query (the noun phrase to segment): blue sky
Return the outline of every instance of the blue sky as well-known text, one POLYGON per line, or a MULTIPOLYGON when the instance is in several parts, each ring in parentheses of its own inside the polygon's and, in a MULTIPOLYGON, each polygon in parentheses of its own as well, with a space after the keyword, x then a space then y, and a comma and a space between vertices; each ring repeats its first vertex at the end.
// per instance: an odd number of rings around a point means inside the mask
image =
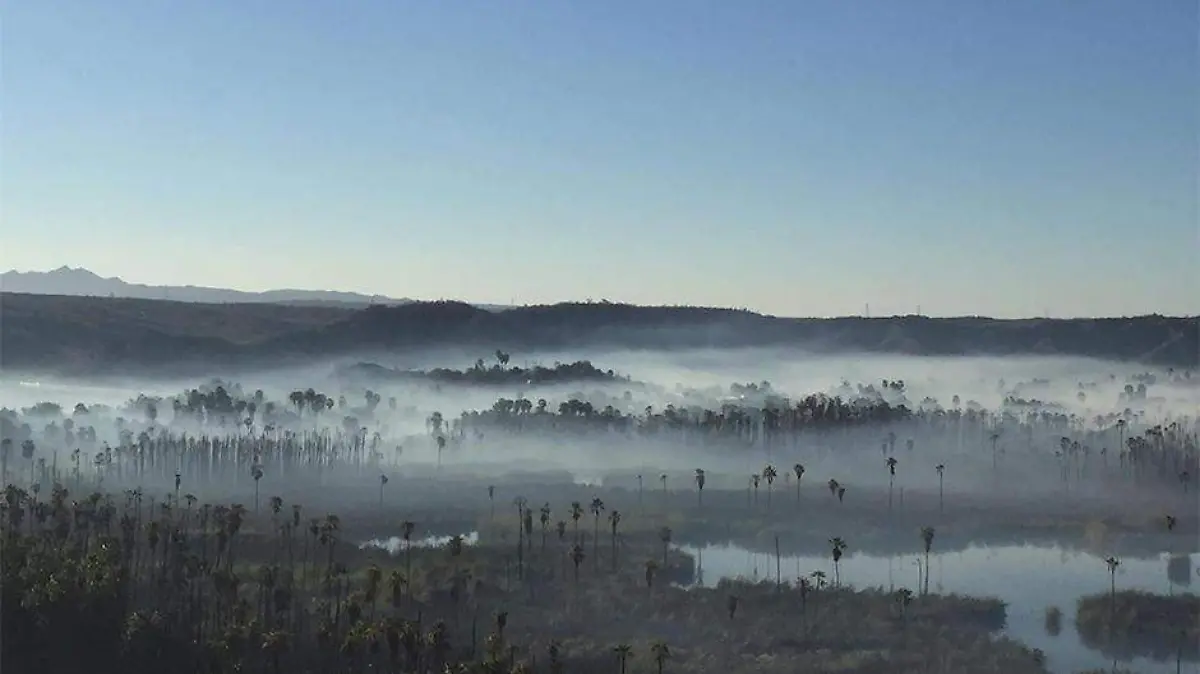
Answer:
POLYGON ((1018 315, 1200 314, 1200 231, 1197 224, 1198 24, 1196 1, 1066 0, 877 0, 493 2, 42 0, 7 4, 2 21, 2 167, 0 268, 47 269, 67 264, 141 283, 210 285, 248 289, 303 287, 501 303, 583 299, 738 306, 785 315, 908 313, 1018 315))

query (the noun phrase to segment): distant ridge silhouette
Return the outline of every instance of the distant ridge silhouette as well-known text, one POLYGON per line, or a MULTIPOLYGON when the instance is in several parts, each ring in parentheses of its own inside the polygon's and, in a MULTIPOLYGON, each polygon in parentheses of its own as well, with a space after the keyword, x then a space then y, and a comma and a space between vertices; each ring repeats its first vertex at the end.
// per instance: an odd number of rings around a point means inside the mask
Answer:
POLYGON ((1076 356, 1194 368, 1200 359, 1200 320, 1153 315, 1127 318, 1024 319, 900 317, 780 318, 741 310, 698 307, 650 307, 600 302, 518 307, 495 311, 453 301, 376 304, 363 308, 331 303, 192 303, 143 299, 3 293, 0 297, 0 367, 63 374, 152 372, 201 375, 216 366, 243 367, 317 362, 331 357, 461 347, 486 353, 585 348, 650 349, 768 347, 799 348, 820 354, 861 353, 944 356, 986 355, 1001 356, 1033 355, 1076 356))
POLYGON ((199 286, 157 286, 127 282, 118 277, 102 277, 87 269, 64 266, 48 271, 10 271, 0 274, 0 291, 32 294, 149 299, 201 303, 264 303, 297 304, 321 303, 364 306, 375 303, 408 303, 411 299, 326 290, 283 289, 254 292, 199 286))

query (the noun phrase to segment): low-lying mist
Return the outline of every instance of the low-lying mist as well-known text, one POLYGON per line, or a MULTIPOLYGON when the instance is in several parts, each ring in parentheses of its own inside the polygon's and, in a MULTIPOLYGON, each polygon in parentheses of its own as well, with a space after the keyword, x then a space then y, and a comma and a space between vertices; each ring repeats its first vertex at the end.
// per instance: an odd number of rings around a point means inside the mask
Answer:
MULTIPOLYGON (((695 469, 706 471, 708 489, 758 491, 793 489, 797 464, 807 489, 825 489, 833 479, 853 497, 868 490, 887 490, 892 497, 941 491, 1016 501, 1059 494, 1067 483, 1077 499, 1154 498, 1143 489, 1081 479, 1085 471, 1123 465, 1128 439, 1166 423, 1193 435, 1200 402, 1200 378, 1189 373, 1077 358, 930 358, 866 354, 833 358, 789 349, 638 351, 570 351, 512 354, 446 349, 401 357, 370 354, 294 368, 214 372, 210 381, 105 378, 93 381, 44 380, 33 373, 5 373, 0 388, 0 406, 13 411, 9 435, 35 440, 39 457, 63 464, 77 447, 47 427, 74 418, 73 427, 94 427, 96 446, 145 443, 155 432, 228 437, 288 433, 352 447, 342 457, 284 472, 260 456, 273 484, 284 480, 290 490, 321 486, 327 495, 360 493, 365 474, 488 481, 535 472, 550 480, 635 490, 668 490, 693 489, 695 469), (814 394, 841 399, 853 410, 876 404, 888 413, 850 422, 806 423, 768 418, 762 410, 788 410, 814 394), (560 381, 529 386, 520 374, 538 366, 567 372, 560 381), (219 386, 233 400, 228 415, 202 407, 214 404, 188 391, 214 391, 219 386), (588 360, 601 378, 573 382, 564 365, 588 360), (406 377, 347 374, 356 363, 371 363, 406 377), (425 377, 437 367, 462 370, 467 383, 425 377), (767 465, 778 473, 769 485, 762 481, 767 465)), ((141 477, 169 488, 174 466, 141 477)), ((204 489, 222 491, 219 478, 204 489)), ((235 484, 249 478, 229 475, 235 484)))

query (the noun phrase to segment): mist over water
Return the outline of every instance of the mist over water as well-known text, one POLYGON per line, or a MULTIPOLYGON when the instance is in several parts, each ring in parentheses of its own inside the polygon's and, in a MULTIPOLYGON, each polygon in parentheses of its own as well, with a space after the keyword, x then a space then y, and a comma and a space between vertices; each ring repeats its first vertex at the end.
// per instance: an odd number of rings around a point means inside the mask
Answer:
MULTIPOLYGON (((559 504, 599 494, 621 510, 714 508, 738 518, 777 518, 775 507, 796 507, 807 532, 786 538, 785 576, 829 564, 824 539, 838 535, 867 550, 851 552, 844 569, 850 583, 883 584, 913 586, 880 560, 911 559, 919 544, 913 532, 924 523, 939 525, 938 585, 946 563, 947 591, 993 593, 998 553, 1047 588, 1081 569, 1088 591, 1104 591, 1105 576, 1093 557, 1063 557, 1060 565, 1027 562, 1057 545, 1058 526, 1084 527, 1097 556, 1119 544, 1136 545, 1143 556, 1195 551, 1187 536, 1167 536, 1157 523, 1166 512, 1178 516, 1181 531, 1195 532, 1196 492, 1182 478, 1195 463, 1200 377, 1190 372, 1079 358, 1033 357, 911 357, 871 354, 835 357, 777 348, 658 351, 577 350, 520 354, 492 354, 453 349, 396 355, 367 354, 285 369, 215 371, 206 379, 110 378, 73 381, 5 371, 0 378, 6 437, 37 442, 36 459, 74 480, 167 494, 178 486, 200 499, 253 503, 272 495, 326 513, 443 508, 439 522, 410 544, 422 548, 446 546, 452 535, 467 535, 466 546, 482 542, 477 513, 497 506, 490 490, 501 491, 501 518, 515 493, 559 504), (826 399, 846 401, 842 414, 885 415, 789 430, 787 417, 769 423, 763 409, 824 409, 826 399), (503 373, 590 360, 592 378, 539 383, 503 373), (466 383, 436 380, 412 370, 475 370, 466 383), (1135 444, 1143 439, 1160 459, 1133 467, 1135 444), (979 536, 1013 544, 988 554, 972 546, 979 536), (152 466, 129 467, 137 446, 158 457, 152 466), (125 469, 101 461, 111 448, 121 448, 125 469), (1039 552, 1023 553, 1021 536, 1041 536, 1039 552), (78 440, 87 427, 97 435, 85 450, 78 440), (698 468, 705 476, 704 495, 697 494, 698 468), (779 469, 777 477, 765 482, 765 466, 779 469), (189 455, 171 445, 182 434, 189 455)), ((773 559, 752 532, 732 548, 713 531, 679 532, 677 542, 686 551, 704 551, 703 565, 710 578, 772 572, 773 559)), ((1076 639, 1051 640, 1033 633, 1038 607, 1023 597, 1010 610, 1010 634, 1051 652, 1051 664, 1092 665, 1100 660, 1076 639)), ((354 532, 360 546, 407 550, 391 517, 386 525, 354 532)), ((38 466, 18 453, 8 463, 18 482, 33 482, 38 466)), ((1134 564, 1126 572, 1144 588, 1148 571, 1134 564)), ((1055 598, 1069 614, 1080 592, 1055 598)))

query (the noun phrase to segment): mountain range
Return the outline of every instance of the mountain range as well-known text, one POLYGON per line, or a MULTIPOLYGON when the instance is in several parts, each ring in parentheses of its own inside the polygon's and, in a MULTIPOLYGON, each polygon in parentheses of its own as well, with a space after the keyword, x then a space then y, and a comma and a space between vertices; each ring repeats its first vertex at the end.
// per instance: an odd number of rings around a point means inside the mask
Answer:
POLYGON ((157 286, 127 282, 118 277, 103 277, 87 269, 63 266, 49 271, 10 271, 0 274, 0 291, 27 294, 150 299, 200 303, 217 303, 331 304, 363 307, 378 303, 394 304, 409 303, 411 299, 326 290, 281 289, 256 292, 197 286, 157 286))

